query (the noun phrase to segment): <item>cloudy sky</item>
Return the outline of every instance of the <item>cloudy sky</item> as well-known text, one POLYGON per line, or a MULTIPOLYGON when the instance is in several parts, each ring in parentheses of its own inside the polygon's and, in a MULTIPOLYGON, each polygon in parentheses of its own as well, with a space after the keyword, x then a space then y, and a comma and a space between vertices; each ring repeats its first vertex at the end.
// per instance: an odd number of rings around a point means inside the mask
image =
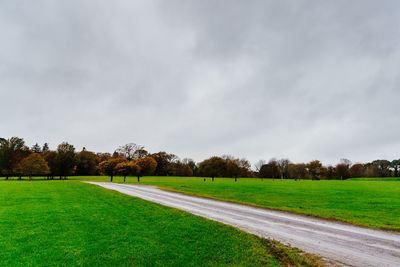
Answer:
POLYGON ((0 136, 8 138, 12 136, 24 137, 28 145, 49 142, 52 149, 62 141, 71 142, 79 151, 83 146, 92 151, 111 152, 120 145, 131 142, 142 144, 151 152, 165 151, 200 160, 213 155, 232 154, 255 162, 259 159, 288 158, 297 163, 318 159, 329 165, 343 158, 348 158, 355 162, 364 162, 379 158, 400 158, 400 1, 352 1, 342 0, 320 1, 149 1, 82 1, 35 1, 1 0, 0 5, 0 136))

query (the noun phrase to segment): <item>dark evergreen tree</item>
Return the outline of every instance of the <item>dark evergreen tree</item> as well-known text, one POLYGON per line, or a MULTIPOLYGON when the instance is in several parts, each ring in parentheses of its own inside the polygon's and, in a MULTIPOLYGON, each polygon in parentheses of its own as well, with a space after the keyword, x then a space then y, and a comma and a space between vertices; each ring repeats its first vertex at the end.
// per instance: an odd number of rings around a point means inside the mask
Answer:
POLYGON ((40 146, 39 146, 37 142, 36 144, 32 146, 31 150, 33 151, 31 152, 37 153, 41 153, 41 151, 42 151, 40 146))
POLYGON ((42 152, 46 152, 50 150, 49 147, 48 143, 44 143, 43 147, 42 148, 42 152))

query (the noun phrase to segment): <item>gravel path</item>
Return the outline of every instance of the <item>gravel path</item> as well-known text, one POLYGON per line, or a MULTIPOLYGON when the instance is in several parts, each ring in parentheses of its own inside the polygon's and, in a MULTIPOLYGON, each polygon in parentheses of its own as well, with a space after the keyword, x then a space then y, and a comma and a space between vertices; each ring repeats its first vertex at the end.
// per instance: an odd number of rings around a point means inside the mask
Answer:
POLYGON ((87 182, 96 185, 167 206, 179 209, 236 227, 260 237, 274 239, 313 254, 318 255, 327 260, 348 266, 400 266, 400 234, 358 227, 353 225, 285 212, 271 210, 199 197, 190 196, 158 189, 153 186, 99 182, 87 182))

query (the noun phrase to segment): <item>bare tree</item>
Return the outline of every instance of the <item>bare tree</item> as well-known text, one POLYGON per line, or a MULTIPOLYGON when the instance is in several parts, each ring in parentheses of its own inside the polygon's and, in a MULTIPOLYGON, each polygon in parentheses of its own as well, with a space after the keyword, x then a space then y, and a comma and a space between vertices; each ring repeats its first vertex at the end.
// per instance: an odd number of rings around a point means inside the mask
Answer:
POLYGON ((222 159, 227 160, 234 160, 235 158, 233 155, 225 154, 221 156, 222 159))
POLYGON ((289 167, 290 163, 291 163, 289 159, 280 159, 278 162, 278 164, 280 172, 281 179, 288 178, 289 174, 289 167))
POLYGON ((123 155, 126 159, 131 160, 137 158, 141 158, 147 156, 147 152, 148 151, 144 150, 144 146, 139 145, 134 143, 129 143, 120 147, 115 151, 123 155))
POLYGON ((254 164, 254 169, 255 167, 256 172, 259 172, 261 168, 265 163, 266 165, 266 161, 261 159, 254 164))
POLYGON ((349 168, 352 164, 353 163, 349 160, 345 158, 342 158, 340 161, 341 164, 344 164, 348 166, 349 168))

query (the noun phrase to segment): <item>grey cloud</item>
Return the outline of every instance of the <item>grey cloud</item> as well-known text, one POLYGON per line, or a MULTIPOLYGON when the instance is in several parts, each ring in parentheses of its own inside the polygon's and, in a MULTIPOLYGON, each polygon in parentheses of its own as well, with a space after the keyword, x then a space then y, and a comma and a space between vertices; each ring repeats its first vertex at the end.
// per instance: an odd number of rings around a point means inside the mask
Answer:
POLYGON ((251 1, 122 1, 72 1, 62 2, 40 1, 3 1, 0 5, 0 89, 2 97, 0 127, 0 135, 6 137, 17 135, 25 138, 28 143, 50 142, 53 147, 66 139, 79 149, 83 146, 95 151, 112 151, 119 145, 130 142, 142 143, 151 151, 165 150, 198 160, 213 155, 232 154, 255 161, 260 158, 287 157, 295 161, 318 159, 333 164, 344 156, 359 162, 385 157, 389 159, 399 157, 399 81, 397 73, 399 58, 399 3, 395 1, 251 1))

